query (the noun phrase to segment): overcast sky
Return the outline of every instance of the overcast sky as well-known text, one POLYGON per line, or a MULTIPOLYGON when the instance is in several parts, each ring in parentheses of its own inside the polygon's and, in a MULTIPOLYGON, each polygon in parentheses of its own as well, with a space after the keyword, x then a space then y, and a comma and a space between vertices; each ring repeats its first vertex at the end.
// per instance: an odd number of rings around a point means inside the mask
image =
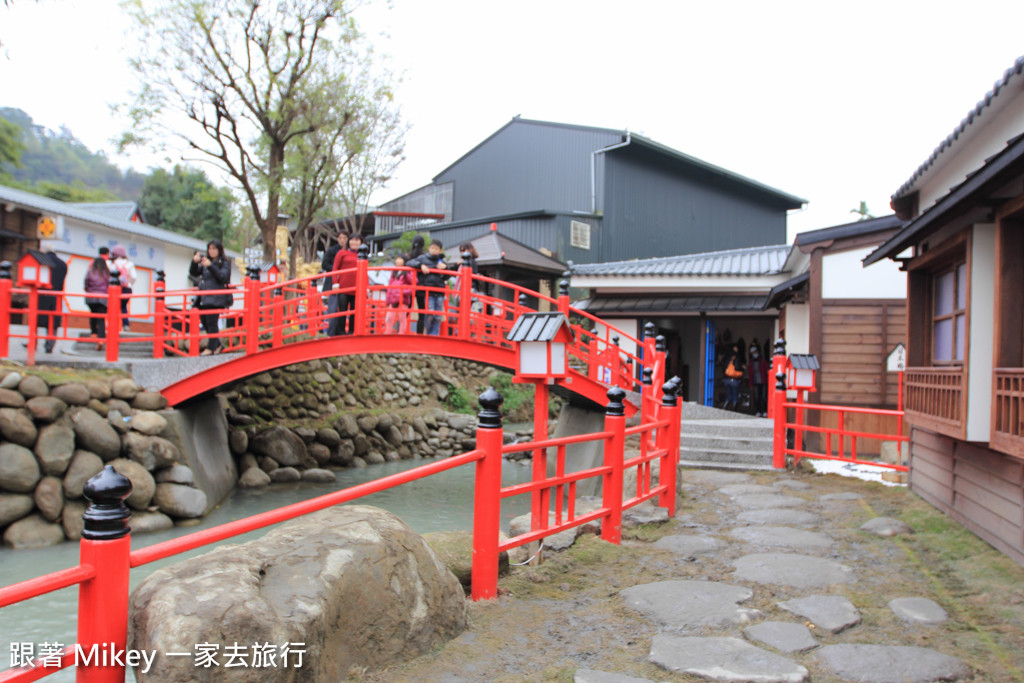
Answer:
MULTIPOLYGON (((485 0, 393 0, 389 10, 383 2, 361 12, 362 25, 405 78, 397 94, 405 118, 412 126, 406 145, 407 158, 390 187, 374 196, 378 203, 419 187, 514 116, 628 130, 809 201, 806 210, 789 214, 790 233, 844 223, 857 218, 849 212, 864 199, 875 216, 889 213, 888 199, 1024 50, 1024 2, 983 0, 970 3, 878 1, 734 2, 559 0, 496 2, 485 0)), ((0 106, 19 106, 47 128, 67 127, 90 148, 109 150, 122 125, 110 112, 110 104, 125 101, 133 80, 124 63, 133 50, 116 0, 15 0, 11 8, 0 7, 0 106)), ((115 160, 144 170, 161 159, 137 154, 115 160)))

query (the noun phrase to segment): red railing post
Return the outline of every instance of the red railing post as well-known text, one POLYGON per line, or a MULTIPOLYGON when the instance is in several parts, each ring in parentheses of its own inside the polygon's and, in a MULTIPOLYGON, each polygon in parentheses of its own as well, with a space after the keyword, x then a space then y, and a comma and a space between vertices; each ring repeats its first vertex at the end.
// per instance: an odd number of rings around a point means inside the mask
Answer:
POLYGON ((194 357, 199 356, 200 352, 199 346, 200 344, 200 328, 199 309, 194 306, 188 310, 188 328, 189 348, 188 355, 194 357))
POLYGON ((166 317, 166 305, 164 292, 166 287, 165 280, 165 274, 163 270, 158 270, 156 273, 156 279, 153 284, 154 302, 154 339, 153 358, 162 358, 164 355, 164 348, 166 317))
POLYGON ((470 256, 468 251, 463 257, 459 272, 459 283, 458 338, 463 339, 470 339, 472 300, 472 270, 470 256))
POLYGON ((368 333, 368 317, 367 296, 369 284, 368 275, 368 255, 369 247, 364 243, 359 248, 356 267, 355 289, 354 296, 355 300, 353 313, 354 320, 353 335, 364 335, 368 333))
MULTIPOLYGON (((535 382, 534 431, 533 441, 541 441, 547 439, 549 387, 541 380, 535 382)), ((550 489, 534 490, 531 495, 531 531, 535 531, 546 527, 550 503, 550 489)), ((547 448, 538 448, 534 450, 532 461, 532 476, 534 482, 543 481, 547 475, 547 448)))
MULTIPOLYGON (((786 343, 784 339, 780 338, 774 343, 771 371, 771 377, 777 376, 779 372, 785 372, 786 360, 786 343)), ((770 383, 769 389, 767 417, 771 420, 774 416, 775 394, 775 384, 770 383)))
POLYGON ((601 530, 602 539, 610 543, 619 544, 621 540, 625 430, 625 414, 623 402, 627 393, 619 386, 613 386, 607 392, 608 402, 606 406, 604 429, 612 434, 606 439, 604 454, 604 465, 611 469, 604 477, 602 484, 602 505, 609 510, 609 514, 602 522, 601 530))
POLYGON ((251 266, 247 271, 244 294, 245 300, 243 319, 246 337, 245 348, 246 355, 256 354, 259 349, 259 331, 262 318, 260 285, 259 278, 259 269, 251 266))
POLYGON ((0 263, 0 357, 8 357, 11 319, 11 291, 13 284, 11 273, 12 263, 5 260, 0 263))
POLYGON ((667 419, 670 424, 659 433, 659 448, 665 451, 661 459, 659 471, 659 484, 664 485, 665 489, 660 495, 659 506, 667 509, 669 517, 675 517, 677 494, 677 473, 681 424, 681 409, 678 402, 678 392, 681 386, 681 379, 674 377, 663 385, 659 418, 667 419))
POLYGON ((285 299, 283 287, 278 287, 270 291, 271 305, 271 326, 272 348, 280 348, 283 344, 283 335, 284 313, 285 299))
POLYGON ((667 351, 667 344, 664 335, 657 335, 655 338, 655 348, 654 365, 652 375, 652 399, 657 406, 662 400, 662 396, 663 384, 666 380, 665 375, 667 351))
POLYGON ((80 584, 79 593, 77 642, 84 655, 78 662, 76 683, 124 683, 125 666, 99 666, 100 652, 112 649, 121 653, 127 646, 127 632, 131 540, 127 521, 131 515, 123 501, 133 490, 130 481, 108 465, 102 471, 87 482, 83 492, 91 504, 83 516, 84 526, 80 543, 80 560, 82 565, 91 565, 95 570, 95 577, 80 584), (94 653, 96 664, 83 662, 94 653))
POLYGON ((121 328, 121 312, 120 307, 122 295, 122 288, 120 283, 118 270, 111 270, 107 296, 106 329, 106 351, 105 358, 107 362, 114 362, 118 360, 121 328))
POLYGON ((500 525, 500 503, 503 435, 501 414, 498 410, 504 398, 490 386, 479 398, 481 409, 479 413, 476 443, 477 449, 483 451, 483 457, 476 462, 474 501, 472 572, 471 581, 471 598, 475 601, 495 598, 497 594, 498 562, 498 552, 500 525))
POLYGON ((570 313, 570 301, 569 292, 571 272, 566 270, 563 274, 563 279, 559 281, 559 293, 557 305, 559 310, 568 320, 570 313))
POLYGON ((306 289, 305 296, 305 314, 304 318, 306 326, 307 335, 310 339, 317 337, 317 331, 313 323, 318 317, 316 314, 318 306, 320 300, 319 293, 312 280, 308 280, 305 284, 306 289))
POLYGON ((38 333, 37 329, 38 319, 38 288, 33 285, 29 285, 28 306, 26 310, 26 321, 28 326, 26 343, 27 349, 27 357, 26 364, 31 366, 35 364, 35 356, 38 339, 38 333))
POLYGON ((784 405, 786 401, 785 372, 781 370, 776 373, 776 381, 772 395, 773 435, 773 467, 777 469, 785 469, 786 465, 786 410, 784 405))

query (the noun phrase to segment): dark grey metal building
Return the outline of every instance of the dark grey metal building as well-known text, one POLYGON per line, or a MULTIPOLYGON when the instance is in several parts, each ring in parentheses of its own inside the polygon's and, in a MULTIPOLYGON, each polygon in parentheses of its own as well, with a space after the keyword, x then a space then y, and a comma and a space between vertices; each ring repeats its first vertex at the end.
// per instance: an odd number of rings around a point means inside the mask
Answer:
MULTIPOLYGON (((444 214, 444 220, 419 227, 449 245, 476 235, 490 223, 496 223, 501 232, 535 249, 548 249, 558 260, 585 263, 711 251, 785 243, 787 211, 800 208, 806 201, 625 131, 515 118, 438 174, 431 184, 384 204, 380 210, 444 214)), ((374 237, 384 243, 397 236, 397 232, 374 237)))

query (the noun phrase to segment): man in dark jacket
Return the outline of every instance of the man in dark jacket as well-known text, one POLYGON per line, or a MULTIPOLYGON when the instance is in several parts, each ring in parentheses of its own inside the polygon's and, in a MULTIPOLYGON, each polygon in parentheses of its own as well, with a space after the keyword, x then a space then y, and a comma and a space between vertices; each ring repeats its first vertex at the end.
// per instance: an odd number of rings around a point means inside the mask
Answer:
MULTIPOLYGON (((339 251, 346 249, 349 237, 348 233, 343 230, 338 233, 335 243, 326 248, 321 264, 321 273, 331 272, 336 257, 339 251)), ((333 315, 337 313, 338 297, 332 294, 334 283, 334 277, 323 277, 321 284, 321 291, 327 296, 328 334, 332 336, 336 324, 333 315)))
MULTIPOLYGON (((407 262, 407 266, 418 269, 422 274, 419 278, 419 286, 438 289, 428 290, 427 303, 427 308, 432 311, 443 311, 446 293, 445 288, 446 275, 430 271, 437 269, 445 269, 446 265, 443 259, 443 246, 440 240, 431 240, 428 252, 407 262)), ((423 333, 430 335, 440 335, 441 315, 427 315, 423 333)))
POLYGON ((46 329, 45 335, 52 338, 45 339, 44 346, 46 353, 51 353, 54 348, 58 329, 61 325, 61 311, 63 307, 63 297, 46 293, 50 292, 63 292, 67 271, 67 265, 52 249, 48 248, 44 251, 50 270, 50 278, 51 282, 49 290, 41 290, 39 294, 38 306, 40 313, 37 326, 46 329), (53 312, 48 314, 43 312, 53 312))

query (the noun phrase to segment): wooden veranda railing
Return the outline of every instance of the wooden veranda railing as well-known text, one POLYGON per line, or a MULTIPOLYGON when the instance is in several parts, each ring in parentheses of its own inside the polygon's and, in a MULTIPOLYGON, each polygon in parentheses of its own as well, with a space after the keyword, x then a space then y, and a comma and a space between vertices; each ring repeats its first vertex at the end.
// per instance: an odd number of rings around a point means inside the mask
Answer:
POLYGON ((925 426, 945 435, 963 439, 966 421, 964 382, 965 373, 963 367, 918 367, 907 369, 905 373, 905 410, 915 424, 925 426))
POLYGON ((1024 458, 1024 368, 994 368, 993 374, 992 432, 990 446, 994 449, 1007 454, 1024 458))

